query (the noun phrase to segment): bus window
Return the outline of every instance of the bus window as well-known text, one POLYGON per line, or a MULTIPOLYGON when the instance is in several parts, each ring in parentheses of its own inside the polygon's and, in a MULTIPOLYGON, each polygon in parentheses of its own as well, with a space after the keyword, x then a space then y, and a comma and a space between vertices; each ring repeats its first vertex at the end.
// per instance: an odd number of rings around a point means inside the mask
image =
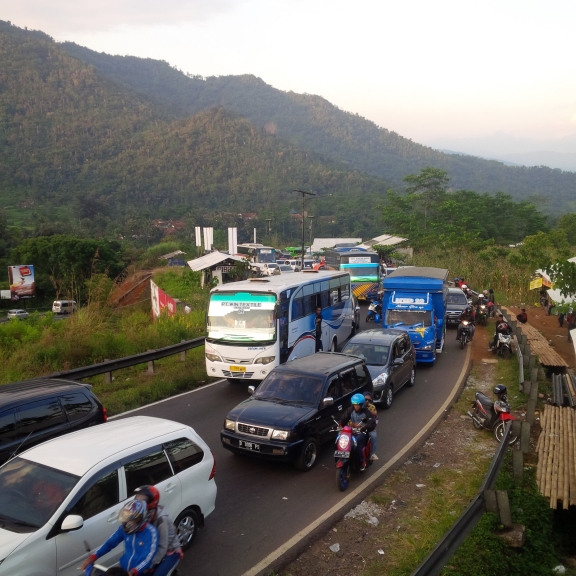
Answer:
POLYGON ((331 290, 330 295, 331 305, 334 305, 338 303, 339 301, 339 291, 336 287, 336 289, 331 290))
POLYGON ((302 288, 304 296, 310 295, 313 294, 313 285, 311 284, 307 285, 306 285, 302 288))
POLYGON ((330 290, 329 289, 329 281, 327 280, 321 282, 321 290, 322 292, 330 290))
POLYGON ((301 298, 293 300, 292 307, 292 321, 302 318, 304 314, 303 313, 303 300, 304 299, 301 298))
POLYGON ((315 313, 315 300, 316 300, 314 295, 309 295, 311 296, 306 296, 302 299, 303 301, 303 314, 304 316, 308 316, 315 313))
POLYGON ((347 282, 347 284, 343 284, 341 287, 341 301, 344 301, 349 299, 350 295, 350 286, 347 282))
POLYGON ((337 288, 339 287, 341 282, 340 279, 341 278, 335 278, 330 280, 330 289, 337 288))
POLYGON ((328 291, 323 291, 320 295, 321 304, 320 305, 322 309, 325 309, 330 307, 330 295, 328 291))

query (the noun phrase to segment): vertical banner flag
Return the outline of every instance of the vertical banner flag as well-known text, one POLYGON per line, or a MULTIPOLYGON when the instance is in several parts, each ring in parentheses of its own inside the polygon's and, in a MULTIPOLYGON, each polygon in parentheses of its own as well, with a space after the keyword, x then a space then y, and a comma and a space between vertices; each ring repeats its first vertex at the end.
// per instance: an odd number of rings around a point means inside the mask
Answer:
POLYGON ((196 226, 195 229, 195 242, 197 247, 201 247, 202 242, 201 239, 201 228, 200 226, 196 226))

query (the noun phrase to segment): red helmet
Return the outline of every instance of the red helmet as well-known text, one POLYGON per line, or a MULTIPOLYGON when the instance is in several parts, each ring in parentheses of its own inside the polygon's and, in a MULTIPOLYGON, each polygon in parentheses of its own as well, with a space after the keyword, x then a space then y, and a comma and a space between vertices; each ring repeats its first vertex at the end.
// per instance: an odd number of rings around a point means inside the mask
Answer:
POLYGON ((153 486, 149 485, 145 485, 137 488, 134 491, 135 496, 143 496, 146 502, 147 510, 156 509, 159 503, 160 495, 159 491, 153 486))

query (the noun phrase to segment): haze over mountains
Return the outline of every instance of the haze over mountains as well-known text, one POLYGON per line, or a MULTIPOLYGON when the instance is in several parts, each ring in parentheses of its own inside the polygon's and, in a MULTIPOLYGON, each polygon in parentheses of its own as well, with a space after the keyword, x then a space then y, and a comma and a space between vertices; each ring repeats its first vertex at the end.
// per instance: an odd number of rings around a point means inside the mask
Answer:
POLYGON ((502 191, 519 200, 535 200, 540 208, 552 214, 576 210, 576 174, 548 168, 508 167, 499 162, 461 155, 446 154, 416 143, 360 117, 341 110, 319 96, 280 91, 251 75, 201 78, 183 74, 165 62, 129 57, 107 56, 70 43, 58 44, 41 32, 24 30, 0 21, 0 204, 16 222, 41 218, 100 234, 117 233, 152 218, 186 218, 198 224, 229 213, 254 212, 279 222, 290 221, 289 210, 300 205, 291 190, 297 188, 317 191, 313 212, 326 225, 319 233, 368 237, 383 232, 377 205, 385 202, 387 189, 403 190, 403 177, 429 165, 447 170, 452 188, 491 193, 502 191))

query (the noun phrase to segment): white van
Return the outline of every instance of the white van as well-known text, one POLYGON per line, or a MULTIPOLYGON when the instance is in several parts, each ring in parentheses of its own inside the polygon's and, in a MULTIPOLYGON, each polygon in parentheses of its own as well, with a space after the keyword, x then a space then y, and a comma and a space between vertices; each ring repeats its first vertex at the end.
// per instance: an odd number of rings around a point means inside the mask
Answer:
POLYGON ((71 314, 76 311, 76 301, 72 300, 58 300, 53 302, 52 308, 52 312, 56 314, 71 314))
MULTIPOLYGON (((85 547, 98 548, 119 526, 117 519, 121 508, 134 494, 135 487, 154 484, 161 494, 161 503, 172 519, 184 550, 190 545, 198 528, 215 508, 217 490, 215 482, 215 460, 209 447, 191 427, 168 420, 143 416, 137 416, 106 423, 61 436, 30 449, 11 459, 0 468, 0 507, 2 518, 0 529, 0 576, 80 576, 79 567, 89 554, 85 547)), ((116 564, 122 552, 122 547, 117 547, 97 561, 106 568, 116 564)))

